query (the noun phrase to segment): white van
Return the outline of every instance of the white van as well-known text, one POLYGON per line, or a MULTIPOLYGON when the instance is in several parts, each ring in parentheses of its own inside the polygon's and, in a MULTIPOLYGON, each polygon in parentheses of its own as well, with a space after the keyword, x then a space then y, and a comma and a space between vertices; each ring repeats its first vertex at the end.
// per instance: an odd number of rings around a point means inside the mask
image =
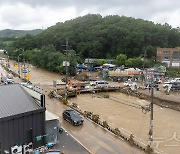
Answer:
POLYGON ((95 81, 95 87, 98 88, 105 88, 109 87, 109 83, 105 81, 95 81))

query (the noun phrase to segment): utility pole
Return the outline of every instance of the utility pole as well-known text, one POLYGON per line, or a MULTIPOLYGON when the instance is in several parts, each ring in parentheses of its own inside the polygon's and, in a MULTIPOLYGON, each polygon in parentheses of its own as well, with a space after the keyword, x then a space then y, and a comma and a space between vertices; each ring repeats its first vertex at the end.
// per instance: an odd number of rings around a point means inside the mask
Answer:
POLYGON ((153 134, 154 136, 153 131, 153 104, 154 90, 154 82, 153 77, 152 75, 151 82, 151 105, 150 106, 151 110, 150 121, 150 125, 149 138, 152 144, 153 141, 153 136, 154 138, 153 134))
MULTIPOLYGON (((25 56, 23 56, 24 66, 24 71, 25 69, 25 56)), ((24 53, 24 47, 23 49, 23 55, 24 53)))
POLYGON ((27 76, 26 76, 29 83, 30 79, 29 81, 30 77, 30 75, 29 71, 30 73, 29 68, 29 61, 27 61, 27 76))
POLYGON ((146 55, 146 50, 144 51, 143 62, 143 71, 144 69, 144 62, 146 55))
MULTIPOLYGON (((144 53, 143 66, 143 70, 144 72, 144 67, 145 63, 144 65, 145 61, 144 63, 146 56, 146 51, 145 49, 144 53)), ((146 72, 145 77, 145 86, 147 83, 147 69, 146 67, 146 71, 145 74, 146 72)))
POLYGON ((8 51, 5 51, 5 53, 7 56, 7 63, 6 65, 9 69, 10 67, 9 59, 9 55, 8 51))
POLYGON ((8 56, 8 68, 10 68, 9 56, 9 53, 8 56))
POLYGON ((68 57, 68 46, 69 48, 68 41, 68 37, 66 40, 66 45, 61 45, 66 47, 65 52, 65 61, 63 61, 63 66, 67 67, 66 68, 66 75, 65 82, 66 80, 65 91, 65 99, 67 102, 68 92, 68 88, 67 90, 68 86, 68 76, 69 72, 68 68, 69 64, 68 57))
POLYGON ((67 65, 68 61, 68 37, 66 40, 66 49, 65 53, 66 57, 66 88, 67 90, 68 82, 68 63, 67 65))
MULTIPOLYGON (((27 69, 25 67, 26 67, 25 64, 25 59, 24 48, 23 49, 23 64, 24 66, 23 70, 27 69)), ((24 80, 25 78, 25 73, 23 76, 24 80)))
POLYGON ((20 68, 19 57, 23 54, 19 54, 18 57, 18 73, 20 79, 20 68))

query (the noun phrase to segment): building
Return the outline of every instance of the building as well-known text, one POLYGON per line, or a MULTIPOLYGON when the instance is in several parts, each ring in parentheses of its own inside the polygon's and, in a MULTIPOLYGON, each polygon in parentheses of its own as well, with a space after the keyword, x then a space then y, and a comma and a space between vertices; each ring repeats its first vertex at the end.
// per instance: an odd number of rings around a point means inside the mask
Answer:
POLYGON ((45 129, 46 134, 48 134, 46 137, 45 141, 48 145, 48 143, 56 144, 58 141, 58 136, 60 125, 59 121, 59 117, 58 117, 52 113, 46 110, 46 117, 45 115, 46 119, 45 125, 46 131, 45 129))
POLYGON ((0 88, 0 143, 0 154, 3 153, 10 153, 14 154, 17 153, 21 153, 22 149, 24 154, 25 153, 26 153, 25 149, 27 150, 29 149, 25 147, 33 148, 31 147, 35 148, 44 145, 44 139, 43 135, 45 134, 45 104, 36 100, 26 91, 18 84, 12 84, 8 85, 1 85, 0 88))
POLYGON ((176 68, 180 68, 180 49, 176 48, 157 48, 156 61, 156 62, 165 63, 166 63, 168 67, 176 68))

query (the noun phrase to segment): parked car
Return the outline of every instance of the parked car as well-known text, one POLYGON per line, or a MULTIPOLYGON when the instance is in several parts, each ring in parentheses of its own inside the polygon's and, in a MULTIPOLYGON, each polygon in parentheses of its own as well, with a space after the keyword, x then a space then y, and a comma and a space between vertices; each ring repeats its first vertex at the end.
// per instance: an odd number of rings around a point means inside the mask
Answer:
POLYGON ((8 75, 7 73, 7 78, 12 79, 13 79, 14 75, 13 77, 13 74, 9 73, 8 75))
POLYGON ((110 84, 108 82, 104 81, 99 81, 101 82, 96 82, 96 88, 108 88, 110 84))
POLYGON ((130 81, 126 81, 122 84, 127 87, 128 86, 136 85, 137 87, 137 83, 135 82, 130 81))
POLYGON ((6 78, 8 77, 1 77, 1 82, 5 84, 13 84, 15 82, 11 79, 6 78))
POLYGON ((93 86, 97 85, 96 84, 96 81, 98 80, 93 80, 95 81, 90 81, 90 85, 93 86))
POLYGON ((84 120, 82 116, 76 111, 71 109, 68 109, 64 111, 62 115, 63 115, 63 119, 69 122, 73 125, 76 126, 74 125, 79 125, 83 124, 84 120))
POLYGON ((164 84, 171 84, 175 82, 180 82, 180 78, 175 78, 164 82, 164 84))
POLYGON ((170 85, 168 84, 173 84, 170 82, 164 82, 163 84, 163 88, 166 88, 170 85))
POLYGON ((180 82, 180 78, 173 78, 175 79, 171 80, 171 82, 180 82))
POLYGON ((176 90, 180 90, 180 82, 174 82, 173 84, 172 82, 172 87, 171 88, 176 90))
POLYGON ((92 86, 96 86, 96 88, 102 88, 109 87, 109 83, 106 81, 102 81, 104 80, 100 81, 91 81, 90 84, 92 86))

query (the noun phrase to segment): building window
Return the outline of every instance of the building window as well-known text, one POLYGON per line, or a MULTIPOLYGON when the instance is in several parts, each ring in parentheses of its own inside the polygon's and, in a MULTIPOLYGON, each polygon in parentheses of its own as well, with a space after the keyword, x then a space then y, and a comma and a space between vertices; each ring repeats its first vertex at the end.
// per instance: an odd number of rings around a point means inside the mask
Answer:
POLYGON ((165 57, 164 56, 163 61, 169 61, 170 60, 169 57, 165 57))
POLYGON ((157 54, 161 54, 161 51, 157 51, 157 54))
POLYGON ((170 54, 170 51, 163 51, 163 54, 170 54))
POLYGON ((172 60, 175 61, 180 61, 180 57, 172 57, 172 60))

